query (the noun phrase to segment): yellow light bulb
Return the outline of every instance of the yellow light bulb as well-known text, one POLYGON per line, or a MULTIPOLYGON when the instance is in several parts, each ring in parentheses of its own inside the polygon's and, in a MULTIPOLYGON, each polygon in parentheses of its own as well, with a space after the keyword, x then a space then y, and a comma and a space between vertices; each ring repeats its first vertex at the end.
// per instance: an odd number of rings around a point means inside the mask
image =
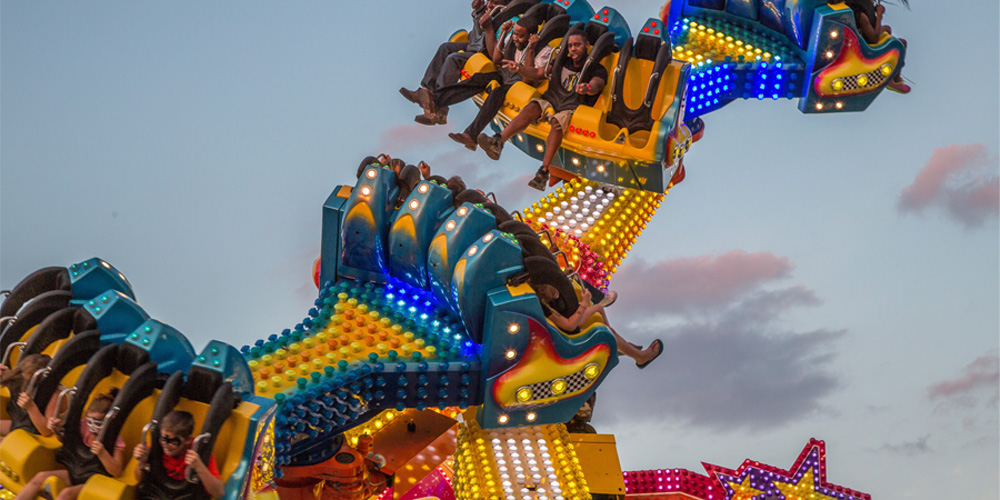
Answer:
POLYGON ((516 397, 518 401, 523 403, 531 400, 533 394, 531 389, 527 387, 523 387, 516 392, 516 397))

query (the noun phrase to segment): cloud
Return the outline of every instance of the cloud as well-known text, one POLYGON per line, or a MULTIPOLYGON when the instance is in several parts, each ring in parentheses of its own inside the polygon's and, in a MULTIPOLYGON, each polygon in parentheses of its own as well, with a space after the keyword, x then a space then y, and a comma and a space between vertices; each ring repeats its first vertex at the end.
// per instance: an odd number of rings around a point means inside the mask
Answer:
POLYGON ((962 376, 954 379, 942 381, 932 385, 928 389, 928 395, 931 400, 948 399, 955 399, 960 400, 973 394, 981 389, 989 390, 993 396, 990 403, 995 403, 998 398, 997 394, 1000 389, 1000 355, 996 352, 991 352, 976 359, 967 365, 962 376))
MULTIPOLYGON (((415 148, 421 148, 434 143, 443 144, 442 138, 447 139, 446 134, 439 128, 421 125, 415 124, 397 125, 389 128, 380 133, 376 154, 384 152, 394 157, 406 158, 406 153, 415 148)), ((406 160, 415 163, 415 161, 406 160)))
POLYGON ((668 419, 688 425, 716 430, 759 429, 774 428, 813 414, 822 408, 821 399, 839 387, 839 380, 827 370, 833 358, 833 344, 844 335, 844 331, 819 330, 801 333, 787 332, 770 332, 760 328, 750 328, 738 322, 725 321, 720 323, 692 323, 663 332, 643 331, 641 337, 657 336, 664 339, 664 354, 641 373, 635 373, 628 358, 622 359, 622 364, 599 391, 605 411, 611 421, 627 418, 625 414, 617 414, 610 408, 629 408, 629 418, 653 423, 668 419), (643 397, 636 397, 636 387, 642 387, 643 397))
POLYGON ((771 289, 764 287, 789 276, 792 265, 787 258, 765 253, 736 251, 717 256, 706 256, 635 265, 625 287, 617 280, 614 285, 629 297, 608 311, 624 338, 647 345, 654 337, 664 340, 664 353, 643 372, 637 372, 628 357, 601 386, 595 425, 638 421, 653 425, 669 420, 683 425, 721 431, 774 428, 810 416, 823 409, 822 399, 840 387, 840 381, 830 370, 837 342, 847 333, 843 330, 825 329, 797 332, 781 327, 781 318, 790 311, 821 304, 814 292, 801 284, 771 289), (631 321, 622 326, 614 321, 624 312, 631 321), (613 408, 630 408, 627 415, 613 408))
POLYGON ((637 313, 654 310, 663 313, 677 313, 725 306, 737 297, 764 284, 788 277, 793 267, 789 259, 766 252, 751 253, 741 250, 734 250, 724 254, 675 259, 651 263, 637 258, 626 263, 613 278, 613 287, 629 298, 618 307, 637 313))
POLYGON ((936 207, 944 210, 947 215, 969 229, 979 227, 989 218, 997 216, 1000 211, 1000 176, 997 172, 1000 161, 997 156, 990 156, 987 146, 978 143, 969 145, 957 144, 935 149, 928 162, 917 175, 913 183, 902 190, 897 201, 897 208, 900 213, 921 213, 927 209, 936 207))
POLYGON ((912 456, 928 453, 933 451, 926 442, 929 440, 930 435, 926 435, 911 442, 905 442, 897 444, 891 444, 887 443, 882 445, 881 450, 903 455, 912 456))

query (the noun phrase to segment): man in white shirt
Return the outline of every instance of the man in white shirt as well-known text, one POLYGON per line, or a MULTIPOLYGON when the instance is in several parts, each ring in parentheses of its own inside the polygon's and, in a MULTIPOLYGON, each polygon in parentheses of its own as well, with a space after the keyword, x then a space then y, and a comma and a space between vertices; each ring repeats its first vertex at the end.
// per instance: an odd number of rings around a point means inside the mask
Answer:
POLYGON ((552 49, 548 44, 538 48, 537 24, 533 21, 521 19, 513 28, 508 39, 513 45, 513 53, 511 59, 503 58, 505 47, 499 46, 494 61, 499 61, 502 80, 496 88, 492 90, 480 109, 476 117, 462 133, 450 133, 449 137, 473 151, 477 149, 476 139, 502 107, 509 89, 519 80, 534 85, 543 79, 545 68, 552 54, 552 49))

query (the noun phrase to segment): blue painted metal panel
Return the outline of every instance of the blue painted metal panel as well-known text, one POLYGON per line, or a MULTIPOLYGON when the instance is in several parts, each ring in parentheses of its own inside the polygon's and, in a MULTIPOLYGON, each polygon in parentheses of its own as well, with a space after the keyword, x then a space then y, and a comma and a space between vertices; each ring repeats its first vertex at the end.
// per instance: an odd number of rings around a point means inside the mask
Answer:
POLYGON ((563 8, 570 17, 570 23, 585 22, 591 20, 594 14, 594 10, 587 0, 543 0, 543 3, 551 3, 563 8))
POLYGON ((725 0, 689 0, 685 1, 681 0, 680 4, 684 6, 689 6, 693 7, 717 10, 724 10, 726 6, 725 0))
POLYGON ((864 111, 884 89, 880 86, 873 86, 870 92, 822 99, 814 86, 822 71, 837 59, 827 57, 827 53, 836 54, 838 58, 849 38, 853 39, 861 56, 867 59, 877 59, 892 51, 899 51, 900 57, 897 65, 886 79, 893 79, 904 65, 906 48, 898 38, 891 37, 879 45, 869 46, 856 29, 853 13, 849 8, 834 9, 829 6, 823 6, 816 10, 809 48, 809 65, 806 71, 805 94, 799 103, 799 110, 806 113, 864 111), (843 32, 841 36, 834 37, 828 36, 831 31, 843 32), (826 104, 817 109, 818 102, 826 104), (835 102, 839 102, 841 107, 836 107, 835 102))
POLYGON ((337 271, 339 275, 359 279, 374 281, 383 281, 388 272, 386 242, 391 221, 394 212, 398 190, 393 170, 371 166, 366 168, 344 206, 344 214, 342 219, 340 260, 337 271))
POLYGON ((490 290, 503 286, 511 276, 523 270, 522 252, 520 246, 514 238, 505 235, 498 230, 492 230, 468 248, 456 265, 452 283, 452 289, 469 337, 476 343, 482 342, 486 306, 486 295, 490 290))
POLYGON ((818 8, 827 4, 825 0, 785 0, 784 11, 784 32, 792 42, 802 49, 807 49, 813 22, 814 11, 818 8))
MULTIPOLYGON (((550 326, 545 319, 536 296, 531 293, 513 296, 505 286, 489 293, 483 343, 481 377, 482 407, 476 415, 481 427, 489 429, 568 422, 618 362, 616 342, 611 332, 603 325, 596 326, 574 337, 567 336, 550 326), (497 394, 503 388, 501 384, 520 384, 508 376, 523 378, 526 371, 528 380, 553 380, 559 378, 569 381, 569 387, 562 397, 553 397, 534 403, 509 405, 498 401, 497 394), (570 381, 573 376, 562 367, 570 360, 590 357, 596 349, 608 354, 606 364, 592 381, 586 381, 586 390, 572 391, 579 382, 570 381), (546 346, 543 351, 539 351, 540 346, 546 346)), ((546 390, 535 385, 538 392, 546 390)))
POLYGON ((785 34, 785 28, 783 20, 783 16, 785 4, 785 0, 760 0, 760 11, 759 22, 766 27, 781 34, 785 34))
POLYGON ((596 11, 591 21, 607 26, 610 31, 615 34, 614 40, 617 45, 622 46, 628 38, 632 36, 631 31, 626 19, 615 9, 609 6, 605 6, 596 11))
POLYGON ((320 258, 320 285, 337 281, 337 269, 339 261, 340 251, 341 223, 344 205, 350 194, 350 189, 346 186, 338 186, 330 195, 323 206, 322 219, 321 253, 320 258))
POLYGON ((92 258, 85 261, 71 265, 69 269, 72 292, 75 300, 87 300, 110 289, 120 292, 134 300, 135 296, 131 285, 122 273, 103 259, 92 258))
POLYGON ((647 35, 660 37, 661 41, 669 41, 669 31, 666 24, 660 20, 655 18, 648 18, 637 33, 637 36, 647 35))
POLYGON ((430 288, 427 266, 428 249, 435 234, 443 222, 445 217, 454 212, 451 190, 431 182, 423 181, 410 195, 401 207, 389 233, 388 241, 390 274, 398 279, 425 290, 430 288))
POLYGON ((728 0, 726 4, 726 9, 729 13, 750 21, 757 21, 758 19, 760 6, 760 0, 728 0))
POLYGON ((198 366, 221 373, 224 382, 231 382, 235 392, 245 395, 254 393, 254 383, 252 374, 244 357, 235 347, 219 341, 213 340, 208 343, 191 365, 198 366))
POLYGON ((457 262, 472 243, 496 227, 495 218, 488 212, 470 203, 463 203, 447 220, 439 229, 432 240, 428 252, 428 270, 432 292, 441 306, 450 309, 452 313, 458 314, 459 309, 452 290, 452 280, 457 262))
POLYGON ((135 302, 123 293, 115 290, 109 290, 81 304, 96 320, 101 333, 101 344, 107 344, 111 343, 120 344, 125 340, 127 335, 135 330, 149 318, 148 314, 135 302))
POLYGON ((155 319, 149 319, 129 334, 125 341, 138 347, 148 352, 151 360, 157 364, 157 372, 171 374, 178 370, 186 373, 190 367, 195 357, 195 351, 190 342, 186 337, 173 327, 155 319))

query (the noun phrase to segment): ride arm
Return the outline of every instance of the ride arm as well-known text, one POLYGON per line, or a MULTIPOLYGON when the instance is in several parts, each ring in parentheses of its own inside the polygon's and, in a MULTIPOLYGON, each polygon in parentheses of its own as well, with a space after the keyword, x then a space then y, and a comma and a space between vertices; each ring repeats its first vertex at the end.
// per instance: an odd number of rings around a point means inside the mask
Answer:
POLYGON ((203 487, 210 497, 214 499, 221 498, 225 493, 223 480, 212 473, 206 464, 197 457, 188 467, 193 467, 203 487))
POLYGON ((591 79, 589 83, 591 91, 587 95, 597 95, 601 93, 606 83, 605 79, 596 76, 591 79))
MULTIPOLYGON (((95 453, 108 473, 109 477, 117 477, 122 471, 124 467, 124 458, 125 452, 124 447, 120 449, 116 447, 115 451, 111 453, 107 451, 103 444, 99 444, 99 448, 97 453, 95 453)), ((95 442, 100 443, 100 441, 95 442)))
POLYGON ((139 443, 133 448, 133 457, 136 459, 137 463, 133 471, 137 483, 142 483, 149 459, 149 448, 146 443, 149 429, 152 424, 146 424, 143 429, 142 437, 139 443))
POLYGON ((486 52, 495 63, 499 60, 497 56, 501 53, 503 44, 502 41, 504 33, 502 28, 500 37, 502 42, 498 44, 496 32, 490 12, 486 12, 479 20, 480 25, 485 33, 484 40, 486 52))
POLYGON ((33 401, 26 409, 32 423, 42 437, 48 437, 53 435, 53 431, 48 428, 48 417, 55 417, 55 411, 57 396, 53 395, 46 407, 44 415, 33 401))
POLYGON ((577 92, 586 95, 597 95, 601 93, 606 83, 605 79, 595 76, 588 82, 582 83, 577 86, 577 92))
POLYGON ((535 62, 535 58, 538 51, 545 48, 539 42, 538 35, 531 35, 529 39, 529 44, 524 63, 520 65, 518 72, 523 78, 526 83, 533 84, 541 80, 544 75, 544 67, 536 67, 535 62))

